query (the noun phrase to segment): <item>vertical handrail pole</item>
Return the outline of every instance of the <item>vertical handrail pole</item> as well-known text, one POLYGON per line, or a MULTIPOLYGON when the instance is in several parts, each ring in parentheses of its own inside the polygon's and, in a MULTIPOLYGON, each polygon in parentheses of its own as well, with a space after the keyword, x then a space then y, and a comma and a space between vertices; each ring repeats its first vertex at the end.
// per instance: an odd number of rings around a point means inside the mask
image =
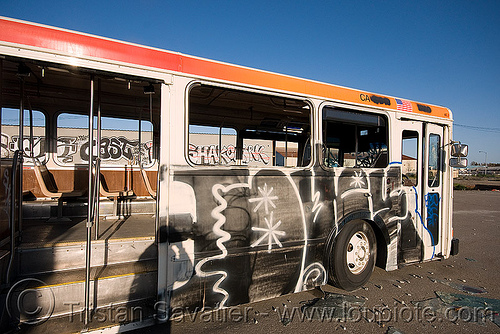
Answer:
POLYGON ((138 138, 138 157, 137 159, 140 170, 142 169, 142 139, 141 135, 142 129, 142 110, 143 109, 139 108, 139 119, 138 138))
POLYGON ((284 166, 287 167, 288 165, 288 132, 288 123, 289 125, 288 121, 285 126, 285 157, 284 166))
MULTIPOLYGON (((33 111, 28 95, 29 118, 30 116, 30 154, 31 162, 34 166, 35 163, 34 148, 34 130, 33 115, 33 111)), ((22 232, 22 222, 20 219, 19 226, 19 234, 23 233, 22 232)), ((22 185, 21 188, 21 200, 23 191, 22 190, 22 185)), ((21 169, 21 174, 23 173, 23 169, 21 169)), ((22 207, 22 201, 19 206, 22 207)))
POLYGON ((20 101, 19 122, 19 135, 18 148, 24 156, 24 147, 23 143, 24 139, 24 92, 25 88, 24 81, 24 77, 20 77, 20 83, 21 81, 20 90, 20 101))
POLYGON ((28 104, 30 120, 30 125, 29 123, 30 129, 30 157, 32 161, 33 164, 34 162, 34 131, 33 116, 33 112, 28 96, 28 104))
POLYGON ((94 90, 94 77, 92 76, 90 80, 90 99, 89 122, 89 128, 88 132, 89 136, 88 155, 89 160, 88 163, 89 172, 88 181, 88 204, 87 225, 86 223, 87 230, 86 253, 86 266, 85 289, 85 318, 84 322, 85 326, 88 326, 91 317, 90 306, 90 282, 91 248, 91 244, 93 219, 92 215, 94 206, 93 203, 93 177, 92 173, 93 165, 93 118, 94 90))
MULTIPOLYGON (((158 235, 159 225, 159 215, 158 206, 159 200, 158 202, 159 196, 159 188, 157 185, 157 191, 156 202, 155 209, 156 207, 155 214, 155 233, 156 237, 158 235)), ((153 98, 151 93, 150 95, 150 104, 149 102, 150 120, 153 131, 153 98)), ((154 136, 152 132, 152 141, 154 141, 154 136)), ((159 170, 157 174, 157 179, 159 179, 159 170)), ((155 237, 156 242, 159 241, 155 237)), ((160 103, 160 111, 161 109, 161 102, 160 103)), ((161 101, 161 97, 160 100, 161 101)))
POLYGON ((21 153, 19 164, 20 171, 19 172, 19 183, 18 204, 18 225, 19 235, 21 235, 22 223, 22 210, 23 188, 23 171, 24 149, 24 104, 25 84, 25 80, 22 76, 20 77, 21 83, 21 89, 20 110, 19 143, 19 149, 21 153))
POLYGON ((102 79, 98 78, 98 95, 97 99, 98 103, 97 110, 98 115, 97 116, 97 140, 96 138, 97 157, 98 163, 96 163, 95 189, 95 199, 94 197, 95 205, 95 239, 97 240, 99 237, 99 215, 100 199, 99 201, 100 195, 100 170, 101 148, 101 80, 102 79))
POLYGON ((19 162, 19 158, 22 154, 18 149, 14 153, 12 167, 12 171, 11 175, 9 196, 10 204, 9 224, 11 233, 10 236, 10 254, 9 261, 6 274, 6 283, 10 285, 10 280, 12 267, 14 258, 15 246, 15 214, 14 216, 16 198, 15 200, 15 186, 16 182, 17 166, 19 162))

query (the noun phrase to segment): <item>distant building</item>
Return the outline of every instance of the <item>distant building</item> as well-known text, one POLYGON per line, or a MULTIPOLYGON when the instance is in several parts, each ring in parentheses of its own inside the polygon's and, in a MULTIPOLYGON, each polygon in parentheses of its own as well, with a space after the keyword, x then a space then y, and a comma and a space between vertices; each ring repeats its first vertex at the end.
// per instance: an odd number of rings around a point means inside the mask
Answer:
POLYGON ((403 154, 402 157, 402 173, 408 175, 415 175, 417 172, 417 159, 414 158, 403 154))

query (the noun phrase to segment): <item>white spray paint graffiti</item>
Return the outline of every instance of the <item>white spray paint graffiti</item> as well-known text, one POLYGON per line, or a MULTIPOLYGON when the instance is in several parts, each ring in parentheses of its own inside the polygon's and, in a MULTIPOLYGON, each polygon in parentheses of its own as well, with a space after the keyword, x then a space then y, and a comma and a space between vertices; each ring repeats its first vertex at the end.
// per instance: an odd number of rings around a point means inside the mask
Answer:
POLYGON ((270 252, 272 248, 273 241, 280 247, 284 247, 281 243, 278 238, 278 236, 284 236, 287 234, 283 231, 277 230, 281 224, 281 220, 274 224, 273 213, 275 212, 271 212, 270 217, 264 217, 267 226, 266 228, 256 227, 252 227, 252 230, 255 231, 264 233, 258 240, 251 244, 251 247, 254 247, 258 245, 267 237, 268 239, 268 252, 270 252))
MULTIPOLYGON (((395 189, 389 189, 387 185, 389 165, 380 178, 376 178, 378 187, 380 182, 380 189, 376 190, 382 199, 395 198, 391 201, 396 207, 383 207, 374 212, 374 202, 372 185, 375 179, 370 179, 370 174, 375 170, 365 169, 355 170, 351 176, 341 176, 342 172, 349 170, 343 168, 333 179, 336 195, 333 201, 334 216, 338 234, 339 214, 339 205, 347 198, 356 194, 364 194, 367 201, 367 208, 371 219, 384 214, 381 218, 387 223, 397 223, 397 228, 390 234, 390 243, 387 248, 388 258, 386 269, 391 270, 397 268, 397 246, 401 225, 401 221, 407 219, 411 214, 407 207, 398 209, 397 206, 404 202, 400 199, 406 195, 406 189, 402 187, 395 189), (343 192, 339 193, 339 179, 343 179, 349 185, 343 192), (394 216, 391 212, 395 208, 402 214, 394 216)), ((200 260, 194 268, 197 275, 202 278, 214 276, 218 278, 212 287, 212 292, 224 296, 217 306, 221 308, 226 306, 230 293, 220 286, 228 277, 228 271, 222 270, 207 271, 202 268, 208 262, 225 259, 228 255, 228 250, 224 244, 231 239, 231 234, 223 229, 227 219, 224 212, 228 207, 228 200, 224 199, 227 193, 238 188, 252 190, 252 181, 256 175, 250 175, 248 183, 237 183, 230 185, 214 184, 211 193, 217 204, 210 214, 216 221, 212 228, 213 234, 217 236, 216 245, 220 253, 200 260)), ((280 206, 280 196, 276 195, 275 188, 266 183, 262 186, 256 186, 253 197, 247 199, 248 203, 252 204, 250 211, 256 213, 260 213, 260 226, 252 226, 251 231, 257 236, 249 246, 253 248, 263 245, 269 254, 273 249, 273 245, 276 245, 276 249, 284 247, 284 239, 289 235, 281 218, 276 216, 276 208, 280 206)), ((307 263, 307 255, 308 235, 303 203, 298 189, 289 172, 285 171, 283 174, 300 204, 299 208, 303 227, 303 244, 300 267, 300 271, 294 292, 298 292, 318 284, 326 284, 328 275, 323 265, 319 262, 307 263)), ((321 200, 322 192, 316 191, 312 196, 311 223, 316 223, 319 214, 323 207, 321 200)), ((178 285, 185 285, 184 281, 178 282, 178 285)))
POLYGON ((318 262, 315 262, 308 265, 304 270, 302 281, 302 290, 306 290, 314 287, 319 285, 323 285, 327 283, 327 279, 328 279, 326 270, 322 264, 318 262))
MULTIPOLYGON (((227 272, 222 270, 212 271, 204 271, 203 266, 210 261, 224 259, 228 253, 224 243, 230 240, 231 236, 228 232, 221 229, 226 222, 226 217, 222 212, 227 208, 228 204, 223 195, 236 188, 252 189, 251 182, 252 176, 249 183, 239 183, 227 186, 216 184, 212 187, 212 194, 214 198, 219 205, 211 211, 211 215, 216 221, 211 231, 218 237, 216 244, 221 253, 216 255, 204 258, 197 263, 195 267, 196 274, 201 277, 220 276, 211 289, 216 293, 222 294, 223 298, 219 305, 220 308, 224 307, 228 299, 229 295, 227 291, 221 287, 222 282, 228 277, 227 272)), ((256 247, 263 244, 267 244, 267 251, 270 252, 274 244, 281 248, 283 245, 280 239, 286 236, 286 232, 280 229, 282 221, 276 218, 273 209, 277 207, 275 202, 279 200, 278 196, 273 195, 273 187, 269 187, 266 182, 263 187, 257 187, 258 191, 258 197, 250 198, 247 201, 255 205, 252 211, 256 212, 260 210, 266 215, 264 217, 265 227, 251 227, 253 232, 263 234, 249 246, 256 247)), ((308 238, 307 235, 307 228, 303 205, 297 188, 290 175, 285 175, 294 192, 299 203, 300 217, 303 229, 303 241, 304 245, 302 255, 299 279, 296 285, 295 291, 301 291, 305 288, 305 283, 310 281, 312 277, 322 282, 326 276, 326 272, 321 264, 316 264, 314 271, 305 271, 308 238)), ((322 205, 316 204, 314 210, 318 214, 322 205)), ((319 191, 315 197, 319 200, 319 191)))
MULTIPOLYGON (((236 147, 233 145, 223 145, 219 155, 219 145, 201 145, 189 144, 189 157, 191 162, 195 164, 215 165, 216 164, 229 164, 236 163, 236 147)), ((270 157, 264 152, 265 148, 263 145, 257 144, 253 145, 243 145, 242 164, 248 164, 251 162, 257 162, 266 165, 270 164, 270 157)))
POLYGON ((258 203, 253 210, 255 213, 260 208, 263 203, 265 208, 265 213, 268 214, 269 210, 269 205, 273 207, 274 208, 276 208, 276 206, 273 202, 274 200, 278 200, 278 196, 270 196, 273 190, 272 186, 268 191, 267 184, 265 184, 263 188, 258 187, 259 192, 261 195, 261 197, 248 199, 250 203, 258 202, 258 203))
MULTIPOLYGON (((410 198, 405 187, 401 187, 393 190, 388 194, 390 198, 406 196, 407 207, 403 209, 405 216, 392 216, 386 220, 387 224, 397 222, 396 236, 390 238, 390 243, 387 248, 388 253, 387 258, 386 270, 392 270, 397 269, 397 265, 398 237, 401 232, 401 222, 411 216, 414 227, 425 246, 431 244, 429 237, 418 228, 416 220, 412 214, 410 198)), ((374 170, 366 169, 362 169, 359 173, 355 171, 351 181, 350 185, 355 187, 347 190, 340 194, 340 198, 344 199, 356 193, 363 193, 367 195, 368 207, 371 219, 385 212, 388 212, 392 209, 386 207, 374 212, 372 195, 370 174, 374 170), (362 173, 366 174, 366 183, 363 179, 362 173)), ((381 194, 384 201, 387 199, 387 176, 390 166, 384 168, 384 174, 381 180, 381 194)), ((336 229, 336 235, 340 232, 338 227, 340 217, 338 215, 337 200, 333 200, 336 229)), ((337 193, 339 177, 334 177, 335 189, 337 193)))
POLYGON ((362 173, 360 170, 359 175, 355 170, 355 176, 350 177, 354 180, 350 183, 351 186, 354 185, 354 188, 363 188, 361 187, 365 185, 365 183, 362 179, 362 173))
POLYGON ((323 203, 320 203, 320 200, 321 194, 319 191, 315 193, 312 199, 313 201, 312 213, 316 213, 315 214, 313 218, 313 223, 315 223, 318 216, 323 206, 323 203))
POLYGON ((226 218, 222 213, 227 207, 227 202, 221 194, 222 193, 226 193, 233 189, 240 188, 249 188, 249 184, 239 183, 241 184, 236 184, 226 187, 220 184, 217 184, 212 187, 212 194, 213 196, 219 204, 212 212, 212 217, 217 220, 213 227, 213 233, 219 237, 216 242, 217 247, 222 251, 222 253, 209 257, 203 259, 196 264, 195 269, 198 276, 202 277, 206 277, 219 275, 221 276, 214 284, 212 289, 215 293, 219 293, 224 296, 219 305, 220 308, 224 307, 229 296, 228 292, 220 287, 220 284, 227 278, 227 273, 221 270, 219 271, 206 272, 201 269, 203 265, 209 261, 226 258, 228 252, 223 243, 231 239, 231 235, 227 232, 222 230, 221 227, 226 223, 226 218))

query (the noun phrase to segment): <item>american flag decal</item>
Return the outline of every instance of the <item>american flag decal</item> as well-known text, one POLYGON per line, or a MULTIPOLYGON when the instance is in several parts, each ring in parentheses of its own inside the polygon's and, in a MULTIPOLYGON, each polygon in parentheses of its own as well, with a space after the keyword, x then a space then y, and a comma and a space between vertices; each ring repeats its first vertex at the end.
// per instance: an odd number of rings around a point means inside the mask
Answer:
POLYGON ((406 111, 412 112, 412 106, 410 101, 399 99, 395 99, 397 104, 397 110, 406 111))

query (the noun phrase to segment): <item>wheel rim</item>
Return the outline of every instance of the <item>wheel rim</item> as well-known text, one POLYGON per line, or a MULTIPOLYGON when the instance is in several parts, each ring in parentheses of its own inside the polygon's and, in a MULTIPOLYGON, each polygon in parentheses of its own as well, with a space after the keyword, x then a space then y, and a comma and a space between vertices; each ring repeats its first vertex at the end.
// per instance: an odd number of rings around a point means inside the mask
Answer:
POLYGON ((367 266, 368 262, 370 258, 370 246, 368 238, 364 232, 358 231, 352 236, 347 245, 347 250, 346 254, 347 262, 348 269, 354 274, 358 274, 364 270, 367 266))

